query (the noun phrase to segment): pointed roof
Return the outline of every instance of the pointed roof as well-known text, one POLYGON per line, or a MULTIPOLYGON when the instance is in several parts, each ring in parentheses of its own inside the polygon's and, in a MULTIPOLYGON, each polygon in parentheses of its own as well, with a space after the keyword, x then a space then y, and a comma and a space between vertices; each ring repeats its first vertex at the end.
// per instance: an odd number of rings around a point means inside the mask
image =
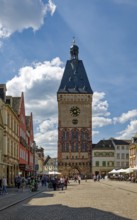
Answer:
POLYGON ((30 139, 33 141, 34 140, 33 127, 33 116, 31 111, 31 114, 28 116, 29 115, 25 116, 26 128, 27 132, 28 131, 30 135, 30 139))
POLYGON ((81 94, 93 94, 86 72, 82 61, 78 59, 78 55, 79 49, 77 45, 76 46, 74 41, 73 44, 70 48, 70 53, 71 57, 70 60, 67 61, 64 72, 61 82, 60 86, 57 93, 60 94, 62 93, 67 94, 67 93, 74 94, 76 93, 81 94))
POLYGON ((19 111, 20 107, 21 97, 12 97, 12 105, 13 109, 17 115, 19 115, 19 111))
POLYGON ((103 150, 115 150, 115 149, 111 140, 110 139, 108 140, 101 140, 94 146, 94 150, 98 150, 96 149, 103 150))
POLYGON ((27 131, 31 132, 30 131, 30 125, 31 121, 30 123, 31 117, 32 116, 25 116, 26 122, 26 127, 27 131))
POLYGON ((45 160, 44 163, 45 166, 49 160, 50 159, 52 158, 48 155, 45 160))
POLYGON ((129 145, 131 142, 131 140, 118 139, 114 139, 113 137, 112 141, 113 141, 115 145, 129 145))

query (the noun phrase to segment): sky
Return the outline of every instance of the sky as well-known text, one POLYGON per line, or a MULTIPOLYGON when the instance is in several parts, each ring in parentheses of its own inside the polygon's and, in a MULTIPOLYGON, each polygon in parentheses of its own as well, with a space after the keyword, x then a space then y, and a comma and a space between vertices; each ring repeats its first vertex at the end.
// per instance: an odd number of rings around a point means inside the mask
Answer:
POLYGON ((90 84, 93 91, 93 113, 92 118, 93 124, 92 131, 93 135, 92 140, 94 144, 103 139, 108 139, 112 137, 119 139, 131 139, 137 131, 137 27, 136 23, 137 19, 137 0, 53 0, 0 0, 0 84, 6 84, 7 90, 6 95, 17 96, 21 96, 21 92, 24 92, 26 115, 33 114, 34 136, 37 146, 45 148, 44 154, 53 157, 57 157, 58 119, 58 112, 57 93, 66 63, 70 58, 70 48, 74 37, 79 49, 79 59, 83 61, 90 84))

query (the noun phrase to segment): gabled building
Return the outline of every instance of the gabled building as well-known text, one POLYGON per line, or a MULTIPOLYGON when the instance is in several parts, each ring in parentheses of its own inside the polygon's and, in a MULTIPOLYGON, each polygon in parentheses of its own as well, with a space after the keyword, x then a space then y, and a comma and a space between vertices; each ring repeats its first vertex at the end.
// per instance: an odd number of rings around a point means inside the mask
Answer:
POLYGON ((37 172, 38 174, 42 174, 44 170, 44 148, 40 147, 41 148, 37 148, 36 151, 36 152, 38 156, 38 163, 37 172))
POLYGON ((28 154, 28 169, 31 171, 29 171, 30 173, 34 172, 34 154, 36 149, 34 149, 35 145, 34 146, 34 141, 33 126, 33 117, 31 112, 30 115, 31 116, 25 116, 26 120, 26 140, 29 147, 28 154))
POLYGON ((24 96, 23 92, 22 92, 20 97, 12 97, 12 100, 13 108, 16 113, 17 114, 20 121, 19 128, 19 173, 25 176, 29 175, 34 172, 33 169, 33 142, 34 138, 33 135, 33 129, 32 112, 30 116, 26 116, 25 113, 25 109, 24 96))
POLYGON ((25 109, 24 96, 23 92, 22 92, 20 97, 16 97, 8 96, 6 98, 6 102, 10 104, 17 116, 19 121, 19 152, 18 150, 19 158, 19 174, 25 176, 29 175, 34 172, 33 169, 33 142, 34 138, 33 135, 33 123, 32 112, 29 117, 25 115, 25 109))
POLYGON ((17 175, 21 174, 25 176, 29 175, 34 172, 34 148, 33 123, 32 112, 29 117, 25 115, 25 111, 24 94, 22 93, 20 97, 18 97, 6 96, 6 85, 4 84, 0 84, 0 167, 2 167, 2 169, 0 169, 0 174, 2 177, 3 173, 5 177, 7 177, 8 184, 9 186, 14 185, 14 180, 17 175))
POLYGON ((44 165, 44 173, 48 173, 47 174, 50 172, 54 171, 58 171, 58 163, 57 158, 50 158, 48 155, 48 160, 45 160, 44 165))
POLYGON ((3 171, 2 171, 7 180, 9 186, 13 186, 14 184, 14 179, 16 175, 18 175, 19 166, 18 168, 19 159, 19 120, 11 105, 7 102, 6 97, 6 85, 4 84, 0 84, 0 96, 4 104, 2 108, 1 113, 3 121, 4 129, 4 134, 2 139, 3 143, 3 150, 2 154, 3 166, 3 171))
POLYGON ((94 175, 101 174, 99 175, 104 176, 110 171, 114 168, 115 158, 115 150, 114 145, 113 145, 111 140, 102 140, 95 144, 93 145, 92 152, 92 157, 93 155, 92 162, 93 160, 92 167, 92 174, 96 174, 94 175))

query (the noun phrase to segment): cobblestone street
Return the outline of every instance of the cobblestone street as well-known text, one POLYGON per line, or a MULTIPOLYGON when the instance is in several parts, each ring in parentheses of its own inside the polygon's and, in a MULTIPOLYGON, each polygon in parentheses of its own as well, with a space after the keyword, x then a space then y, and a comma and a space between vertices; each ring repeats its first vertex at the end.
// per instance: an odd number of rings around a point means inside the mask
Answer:
MULTIPOLYGON (((137 201, 137 184, 126 182, 121 182, 105 180, 101 180, 100 182, 93 182, 93 180, 89 180, 86 182, 83 180, 80 185, 72 181, 71 182, 67 190, 61 191, 62 190, 55 191, 51 190, 45 191, 38 193, 33 197, 27 199, 0 212, 0 219, 3 220, 34 220, 44 219, 53 220, 51 219, 60 220, 115 220, 137 220, 137 211, 136 207, 137 201)), ((13 195, 6 195, 4 198, 0 197, 0 202, 10 199, 13 195)))

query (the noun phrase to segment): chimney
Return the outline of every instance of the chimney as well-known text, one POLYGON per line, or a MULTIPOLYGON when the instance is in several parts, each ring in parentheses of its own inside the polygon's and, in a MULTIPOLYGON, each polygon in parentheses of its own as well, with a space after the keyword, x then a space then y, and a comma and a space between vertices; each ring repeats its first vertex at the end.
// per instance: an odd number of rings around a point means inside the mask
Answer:
POLYGON ((6 88, 6 84, 0 84, 0 99, 2 99, 5 103, 6 101, 6 93, 7 89, 6 88))

